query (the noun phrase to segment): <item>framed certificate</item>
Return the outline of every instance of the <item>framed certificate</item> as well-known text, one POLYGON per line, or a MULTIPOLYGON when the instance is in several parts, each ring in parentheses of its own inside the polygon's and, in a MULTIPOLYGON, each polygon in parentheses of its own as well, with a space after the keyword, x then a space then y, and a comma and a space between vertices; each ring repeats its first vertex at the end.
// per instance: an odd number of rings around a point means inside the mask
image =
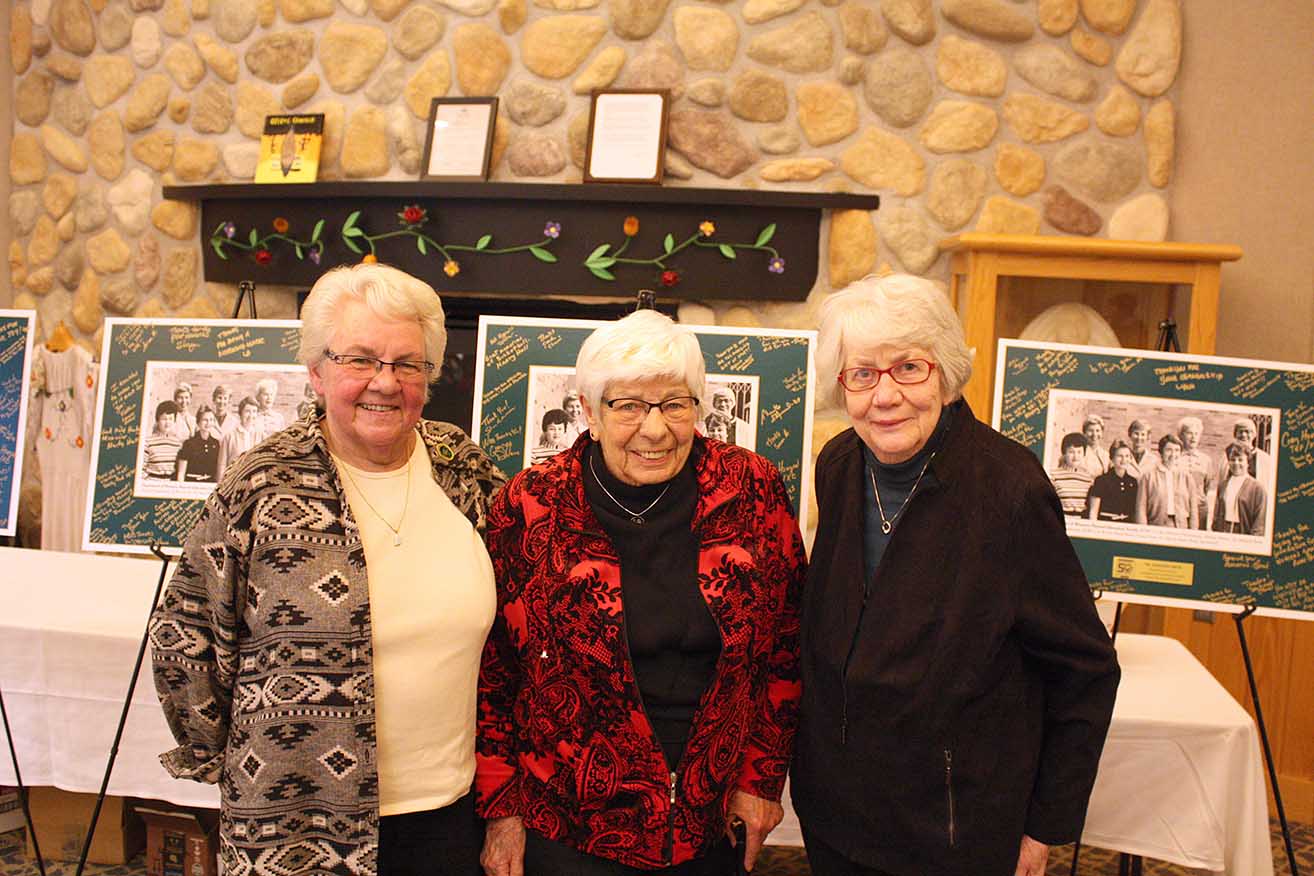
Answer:
POLYGON ((669 103, 669 91, 612 90, 595 92, 592 100, 584 176, 586 182, 662 183, 669 103))
POLYGON ((488 178, 494 127, 496 123, 498 97, 483 98, 434 98, 431 103, 421 178, 460 181, 482 181, 488 178))

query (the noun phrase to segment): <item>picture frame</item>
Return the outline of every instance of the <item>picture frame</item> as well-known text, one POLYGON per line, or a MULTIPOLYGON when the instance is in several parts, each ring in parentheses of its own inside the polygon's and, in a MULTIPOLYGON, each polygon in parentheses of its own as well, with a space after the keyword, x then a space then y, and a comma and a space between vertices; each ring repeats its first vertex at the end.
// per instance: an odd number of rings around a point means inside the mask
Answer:
POLYGON ((1314 487, 1306 470, 1314 458, 1314 431, 1307 426, 1314 410, 1314 365, 1182 353, 1000 339, 991 422, 998 431, 1032 451, 1052 483, 1064 517, 1063 525, 1093 589, 1113 601, 1235 613, 1251 609, 1261 615, 1314 621, 1314 591, 1309 582, 1308 522, 1314 515, 1314 487))
POLYGON ((244 320, 116 317, 106 319, 82 540, 83 550, 150 556, 152 544, 176 556, 227 465, 251 445, 303 416, 315 404, 305 367, 297 362, 301 322, 290 320, 244 320), (218 442, 217 455, 193 456, 192 450, 207 451, 204 444, 188 446, 196 438, 218 442))
POLYGON ((584 182, 647 184, 659 185, 663 181, 670 98, 669 90, 616 89, 593 91, 589 121, 584 174, 584 182))
POLYGON ((12 536, 16 534, 20 490, 22 481, 23 445, 27 429, 28 400, 31 394, 31 380, 36 314, 33 310, 0 309, 0 536, 12 536))
POLYGON ((460 181, 486 181, 490 173, 493 137, 497 119, 498 97, 447 98, 433 98, 430 107, 420 178, 427 180, 460 181))

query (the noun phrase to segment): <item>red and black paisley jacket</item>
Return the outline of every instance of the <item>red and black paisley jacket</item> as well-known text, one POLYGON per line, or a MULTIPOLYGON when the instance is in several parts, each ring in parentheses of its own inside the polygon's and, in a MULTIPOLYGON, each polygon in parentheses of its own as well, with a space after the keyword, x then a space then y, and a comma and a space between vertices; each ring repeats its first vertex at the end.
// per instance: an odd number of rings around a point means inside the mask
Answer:
POLYGON ((723 834, 729 797, 736 789, 771 801, 780 799, 793 742, 799 695, 799 606, 807 559, 781 475, 768 460, 741 448, 696 437, 693 451, 699 496, 692 524, 699 537, 698 586, 721 632, 722 654, 694 717, 684 755, 671 773, 644 710, 628 651, 618 555, 586 500, 581 465, 591 439, 583 435, 570 450, 518 474, 497 496, 489 513, 487 540, 498 583, 498 613, 484 653, 480 681, 476 790, 480 813, 487 818, 521 816, 526 828, 585 852, 638 868, 654 869, 702 856, 723 834))

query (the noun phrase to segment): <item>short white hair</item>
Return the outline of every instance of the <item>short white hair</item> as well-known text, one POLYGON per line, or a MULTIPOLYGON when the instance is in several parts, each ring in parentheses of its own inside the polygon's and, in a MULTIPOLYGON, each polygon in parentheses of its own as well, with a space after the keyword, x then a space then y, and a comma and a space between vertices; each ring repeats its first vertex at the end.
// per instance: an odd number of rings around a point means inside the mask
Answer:
POLYGON ((930 280, 906 274, 893 274, 882 277, 870 275, 829 296, 822 304, 819 321, 819 338, 816 356, 822 402, 843 408, 843 389, 837 379, 850 351, 887 344, 899 347, 920 347, 928 352, 936 364, 946 403, 958 399, 972 372, 972 351, 966 344, 962 325, 943 292, 930 280))
POLYGON ((430 374, 430 383, 439 378, 447 340, 444 312, 438 295, 430 285, 396 268, 381 264, 360 264, 336 267, 322 275, 312 288, 301 309, 302 328, 298 359, 309 368, 323 361, 331 338, 338 328, 338 319, 349 301, 362 303, 381 320, 402 322, 415 321, 424 335, 424 358, 437 366, 430 374))
POLYGON ((646 309, 637 311, 594 331, 582 344, 576 360, 576 387, 595 413, 599 411, 606 388, 614 383, 664 379, 683 382, 693 396, 702 399, 705 381, 705 364, 698 339, 693 331, 656 310, 646 309))
POLYGON ((255 385, 255 390, 258 394, 262 389, 267 391, 272 396, 277 396, 278 392, 278 386, 277 381, 271 377, 258 380, 255 385))
POLYGON ((1197 433, 1203 432, 1203 425, 1202 421, 1199 417, 1191 416, 1187 416, 1180 419, 1177 424, 1177 430, 1179 434, 1188 426, 1192 426, 1197 433))

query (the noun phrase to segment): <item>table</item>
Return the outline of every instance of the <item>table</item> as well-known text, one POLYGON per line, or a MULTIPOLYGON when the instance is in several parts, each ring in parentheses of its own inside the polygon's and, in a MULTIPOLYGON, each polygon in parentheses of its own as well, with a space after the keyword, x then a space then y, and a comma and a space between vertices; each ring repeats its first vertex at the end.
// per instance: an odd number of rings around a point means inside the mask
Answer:
MULTIPOLYGON (((1257 728, 1252 719, 1181 643, 1166 637, 1120 633, 1116 641, 1122 676, 1109 733, 1090 803, 1082 843, 1191 867, 1240 876, 1271 876, 1273 869, 1266 794, 1257 728)), ((771 844, 802 845, 799 824, 786 795, 786 820, 770 835, 771 844)))
MULTIPOLYGON (((1056 281, 1088 281, 1190 286, 1186 350, 1199 355, 1214 352, 1222 262, 1240 259, 1242 251, 1238 246, 1167 242, 1142 242, 1045 235, 1014 235, 971 232, 943 240, 939 246, 950 253, 950 297, 963 319, 967 345, 975 349, 973 375, 962 394, 977 413, 990 410, 997 338, 1014 336, 1039 311, 1023 313, 1009 306, 1020 293, 1010 290, 1009 278, 1044 278, 1056 281)), ((1128 302, 1101 290, 1078 296, 1116 323, 1128 308, 1128 302)), ((1153 295, 1153 310, 1132 315, 1133 321, 1142 323, 1139 332, 1156 331, 1158 322, 1173 313, 1172 295, 1153 295)), ((1117 324, 1123 346, 1152 346, 1148 338, 1132 338, 1117 324)), ((1031 305, 1051 304, 1066 298, 1042 296, 1031 305)))
MULTIPOLYGON (((0 554, 0 682, 25 784, 55 786, 69 791, 97 793, 160 571, 158 560, 2 548, 0 554)), ((158 761, 158 754, 175 746, 154 691, 148 656, 136 689, 108 790, 111 795, 159 799, 182 805, 218 808, 218 787, 171 778, 158 761)), ((13 769, 0 727, 0 784, 14 784, 13 769)))
MULTIPOLYGON (((1184 646, 1170 638, 1122 633, 1116 642, 1123 672, 1112 723, 1092 797, 1083 842, 1192 867, 1246 876, 1269 876, 1273 873, 1265 788, 1257 731, 1252 720, 1184 646)), ((26 783, 82 792, 97 791, 160 568, 155 561, 0 548, 0 680, 26 783)), ((159 764, 157 754, 175 746, 156 699, 147 665, 134 697, 108 793, 166 800, 179 805, 218 807, 216 787, 171 778, 159 764)), ((786 795, 786 819, 770 837, 773 844, 802 845, 801 833, 786 795)), ((7 751, 0 761, 0 785, 14 781, 7 751)))

